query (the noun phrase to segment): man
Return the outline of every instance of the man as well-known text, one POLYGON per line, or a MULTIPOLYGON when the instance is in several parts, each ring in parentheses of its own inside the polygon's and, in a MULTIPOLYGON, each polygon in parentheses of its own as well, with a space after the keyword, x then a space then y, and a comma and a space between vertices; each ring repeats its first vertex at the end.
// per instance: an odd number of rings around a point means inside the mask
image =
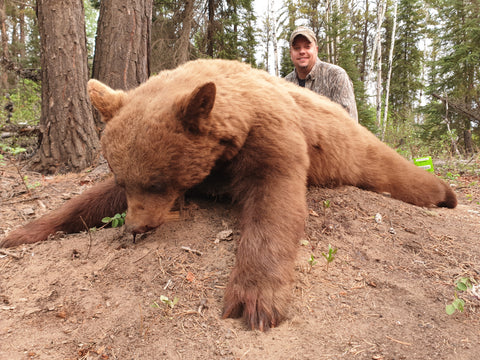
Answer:
POLYGON ((290 39, 290 54, 295 70, 286 76, 286 80, 301 86, 312 90, 342 105, 348 112, 353 119, 358 123, 358 116, 352 82, 345 70, 338 66, 321 61, 318 57, 318 47, 316 37, 312 30, 303 26, 300 26, 292 32, 290 39))

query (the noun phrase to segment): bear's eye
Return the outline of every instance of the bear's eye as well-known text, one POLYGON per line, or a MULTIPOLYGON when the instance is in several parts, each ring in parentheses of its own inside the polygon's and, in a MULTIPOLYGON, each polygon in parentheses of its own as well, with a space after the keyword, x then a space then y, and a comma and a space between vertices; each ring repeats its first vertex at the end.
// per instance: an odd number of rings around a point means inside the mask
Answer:
POLYGON ((120 186, 121 187, 125 188, 125 183, 117 178, 117 177, 114 173, 114 177, 116 185, 120 186))
POLYGON ((167 189, 165 185, 161 184, 151 184, 144 189, 149 193, 161 195, 166 193, 167 191, 167 189))

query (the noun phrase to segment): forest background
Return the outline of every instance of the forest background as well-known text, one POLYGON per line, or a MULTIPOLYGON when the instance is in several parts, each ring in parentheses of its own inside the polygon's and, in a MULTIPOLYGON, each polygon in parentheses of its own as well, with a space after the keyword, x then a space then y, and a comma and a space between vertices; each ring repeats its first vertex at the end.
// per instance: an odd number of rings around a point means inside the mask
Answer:
POLYGON ((98 156, 98 138, 102 126, 86 99, 86 81, 92 76, 115 88, 127 89, 137 86, 151 75, 197 58, 213 58, 236 59, 266 70, 275 76, 284 76, 294 69, 289 57, 288 36, 297 25, 307 25, 317 33, 320 59, 344 67, 354 84, 360 122, 406 157, 430 156, 439 157, 472 157, 477 153, 480 142, 480 0, 278 0, 262 1, 263 14, 256 13, 255 0, 123 0, 119 1, 73 0, 52 1, 44 0, 0 0, 0 128, 2 132, 0 143, 3 149, 15 149, 26 145, 26 140, 18 133, 28 125, 38 137, 33 168, 43 172, 77 171, 92 164, 98 156))

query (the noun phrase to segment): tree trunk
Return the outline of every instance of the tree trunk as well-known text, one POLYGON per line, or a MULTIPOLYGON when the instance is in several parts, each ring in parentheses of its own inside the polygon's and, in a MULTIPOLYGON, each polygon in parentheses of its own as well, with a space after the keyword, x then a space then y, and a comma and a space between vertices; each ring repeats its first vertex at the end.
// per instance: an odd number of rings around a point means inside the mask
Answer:
MULTIPOLYGON (((100 2, 100 12, 98 22, 92 77, 101 81, 114 89, 128 90, 136 87, 147 80, 150 74, 150 46, 152 11, 153 0, 105 0, 100 2)), ((99 114, 95 111, 95 122, 98 129, 103 129, 104 125, 101 121, 99 114)))
POLYGON ((274 54, 274 70, 275 76, 279 77, 279 72, 278 51, 278 45, 276 31, 277 24, 276 21, 275 13, 274 0, 271 0, 270 11, 271 11, 270 16, 271 16, 272 30, 272 39, 274 54))
POLYGON ((189 0, 185 2, 185 6, 183 20, 183 25, 180 36, 178 42, 178 48, 177 65, 183 64, 189 60, 190 50, 190 34, 192 26, 193 18, 194 0, 189 0))
POLYGON ((371 68, 372 70, 375 62, 375 53, 376 55, 377 76, 376 83, 376 123, 378 128, 381 129, 381 107, 382 103, 381 99, 382 93, 382 60, 381 37, 381 32, 382 24, 384 20, 387 3, 387 0, 379 0, 377 3, 377 27, 373 51, 372 50, 371 68))
POLYGON ((5 68, 5 64, 9 62, 10 57, 9 54, 8 39, 8 35, 6 23, 6 13, 5 0, 0 0, 0 31, 1 49, 0 56, 1 54, 0 60, 1 58, 0 66, 3 68, 1 72, 0 79, 0 89, 8 89, 8 74, 5 68))
POLYGON ((362 44, 363 42, 363 48, 360 66, 360 70, 361 76, 360 80, 365 83, 367 69, 366 71, 366 67, 367 58, 368 44, 368 27, 369 23, 368 19, 369 13, 369 0, 366 0, 365 3, 364 20, 363 35, 363 39, 362 44))
POLYGON ((153 0, 123 0, 117 1, 105 0, 100 2, 100 13, 98 21, 93 71, 93 77, 113 88, 126 90, 136 87, 147 80, 150 74, 149 58, 150 52, 150 38, 153 0))
POLYGON ((213 58, 214 52, 214 27, 215 11, 215 7, 214 0, 208 0, 208 15, 207 36, 207 55, 212 58, 213 58))
POLYGON ((381 140, 383 141, 385 140, 385 136, 388 117, 388 109, 389 101, 390 87, 392 71, 393 63, 393 56, 395 41, 396 28, 397 20, 397 6, 398 2, 395 0, 394 4, 393 25, 391 37, 391 44, 389 54, 388 73, 387 78, 385 99, 384 114, 382 126, 381 140))
POLYGON ((330 35, 331 28, 330 19, 330 0, 326 0, 325 9, 325 36, 326 46, 327 56, 328 62, 332 62, 331 44, 330 35))
POLYGON ((86 41, 83 0, 61 0, 55 1, 37 0, 37 12, 39 31, 41 39, 42 95, 42 113, 40 121, 41 135, 41 142, 33 167, 40 172, 56 173, 71 171, 79 171, 93 164, 97 158, 99 147, 99 141, 95 129, 91 107, 87 95, 87 87, 88 75, 86 41))
POLYGON ((464 136, 465 152, 468 154, 473 154, 474 151, 472 138, 472 134, 470 129, 465 129, 464 132, 464 136))

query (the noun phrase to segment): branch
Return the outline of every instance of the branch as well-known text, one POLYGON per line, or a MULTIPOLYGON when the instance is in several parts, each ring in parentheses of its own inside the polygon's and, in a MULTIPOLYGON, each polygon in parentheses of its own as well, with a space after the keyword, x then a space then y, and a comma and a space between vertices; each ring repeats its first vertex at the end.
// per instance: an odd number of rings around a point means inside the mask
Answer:
POLYGON ((0 128, 1 133, 0 134, 0 139, 11 138, 9 137, 20 136, 38 136, 40 132, 40 130, 38 126, 16 126, 10 125, 1 129, 0 128))
POLYGON ((448 102, 449 105, 456 110, 466 115, 473 120, 474 120, 480 123, 480 113, 478 113, 466 108, 462 105, 458 104, 439 95, 432 92, 432 96, 440 100, 445 103, 448 102))

